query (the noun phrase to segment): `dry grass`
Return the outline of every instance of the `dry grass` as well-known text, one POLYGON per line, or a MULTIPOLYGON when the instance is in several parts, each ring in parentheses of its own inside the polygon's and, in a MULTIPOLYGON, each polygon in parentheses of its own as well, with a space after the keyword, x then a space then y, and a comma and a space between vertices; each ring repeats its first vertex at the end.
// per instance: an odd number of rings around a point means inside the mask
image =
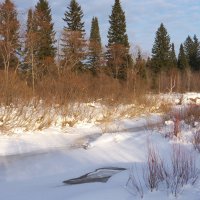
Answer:
POLYGON ((188 109, 187 107, 183 115, 183 118, 186 123, 194 127, 195 126, 195 122, 200 122, 200 105, 194 104, 192 104, 188 106, 188 109))
POLYGON ((88 73, 83 73, 82 75, 78 75, 68 72, 68 74, 58 76, 58 74, 46 76, 35 84, 35 90, 33 94, 31 86, 26 84, 25 80, 19 78, 17 74, 11 71, 9 75, 9 85, 4 85, 4 74, 2 70, 0 73, 0 94, 1 92, 0 101, 1 105, 0 112, 0 128, 1 132, 7 132, 12 129, 19 127, 25 130, 41 130, 48 127, 53 124, 61 124, 61 127, 69 126, 73 126, 80 121, 85 121, 90 122, 96 118, 97 122, 105 125, 105 130, 106 132, 107 126, 112 120, 126 116, 134 116, 139 114, 137 113, 144 113, 144 107, 138 106, 130 109, 130 106, 125 109, 119 109, 121 104, 139 104, 142 94, 140 90, 140 95, 134 94, 127 85, 109 77, 102 73, 97 78, 88 73), (96 102, 102 106, 100 110, 101 114, 100 118, 96 117, 100 113, 97 113, 98 109, 86 105, 90 102, 96 102))
POLYGON ((12 129, 14 131, 15 128, 20 128, 26 131, 31 130, 41 130, 49 127, 52 123, 54 119, 53 113, 51 109, 43 105, 42 103, 38 102, 36 106, 36 103, 32 104, 28 103, 29 104, 21 104, 17 106, 12 105, 3 107, 1 107, 0 112, 1 115, 0 120, 1 122, 0 127, 0 131, 3 133, 12 133, 12 129))
POLYGON ((31 86, 23 79, 19 75, 12 71, 9 74, 9 85, 4 85, 4 72, 0 70, 0 94, 1 111, 0 122, 1 130, 8 130, 12 127, 11 124, 15 127, 20 126, 27 130, 31 130, 36 127, 40 130, 48 127, 52 124, 61 124, 61 127, 69 126, 73 126, 80 121, 85 121, 90 122, 96 120, 97 123, 101 123, 104 130, 102 131, 106 132, 107 128, 112 121, 117 119, 133 117, 154 112, 158 112, 167 113, 171 108, 171 104, 164 102, 160 102, 160 99, 153 95, 147 95, 149 91, 148 81, 141 80, 137 76, 137 82, 132 81, 132 77, 128 77, 127 82, 119 81, 108 76, 103 72, 101 72, 95 77, 86 71, 78 75, 69 71, 61 74, 55 73, 50 73, 35 82, 35 89, 34 94, 31 86), (81 105, 95 102, 102 105, 100 117, 97 117, 98 113, 96 108, 90 109, 86 106, 81 105), (38 125, 32 125, 35 119, 38 125), (42 108, 40 104, 40 107, 38 102, 42 102, 42 108), (57 122, 54 118, 58 118, 57 122), (29 110, 33 108, 35 110, 29 110), (42 115, 42 110, 44 111, 42 115))

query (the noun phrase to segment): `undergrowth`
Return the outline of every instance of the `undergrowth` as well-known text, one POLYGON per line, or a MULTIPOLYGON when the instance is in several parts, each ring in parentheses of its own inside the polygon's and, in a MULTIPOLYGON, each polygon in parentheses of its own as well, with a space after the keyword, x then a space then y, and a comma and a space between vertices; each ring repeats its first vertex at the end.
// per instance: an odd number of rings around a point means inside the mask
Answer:
POLYGON ((153 95, 146 95, 148 88, 144 87, 132 90, 134 89, 125 82, 121 82, 105 75, 100 73, 99 77, 94 77, 89 74, 85 74, 78 76, 72 73, 64 76, 58 77, 48 76, 36 83, 34 93, 31 87, 23 80, 21 80, 17 74, 10 72, 10 80, 9 85, 5 85, 3 74, 0 73, 0 91, 2 95, 0 97, 0 133, 12 133, 17 128, 22 128, 24 131, 39 130, 45 129, 52 125, 60 126, 62 128, 69 126, 72 127, 80 122, 91 122, 101 124, 105 132, 109 123, 115 120, 123 118, 129 118, 154 112, 166 112, 170 106, 166 103, 160 103, 158 99, 153 97, 153 95))

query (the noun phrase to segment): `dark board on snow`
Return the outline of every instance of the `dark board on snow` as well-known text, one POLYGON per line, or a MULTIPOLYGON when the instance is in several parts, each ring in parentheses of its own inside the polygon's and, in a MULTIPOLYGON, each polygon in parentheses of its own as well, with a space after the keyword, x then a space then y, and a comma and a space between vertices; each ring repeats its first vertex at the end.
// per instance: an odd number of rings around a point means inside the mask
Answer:
POLYGON ((62 182, 69 185, 79 184, 88 183, 96 182, 100 182, 104 183, 108 181, 109 178, 115 174, 120 172, 126 170, 126 168, 110 167, 105 167, 107 168, 100 168, 96 170, 93 172, 91 172, 77 178, 71 179, 62 182))

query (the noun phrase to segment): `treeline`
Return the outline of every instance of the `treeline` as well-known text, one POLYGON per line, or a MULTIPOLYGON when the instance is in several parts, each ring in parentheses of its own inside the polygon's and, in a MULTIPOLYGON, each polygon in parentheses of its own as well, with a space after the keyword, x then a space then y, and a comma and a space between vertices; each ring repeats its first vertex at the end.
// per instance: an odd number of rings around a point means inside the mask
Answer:
POLYGON ((18 17, 18 13, 15 4, 10 0, 5 0, 0 6, 0 69, 1 93, 6 96, 12 96, 9 91, 16 85, 11 83, 13 77, 21 82, 21 88, 29 87, 34 94, 46 94, 49 92, 50 96, 60 90, 62 98, 67 93, 78 95, 86 91, 90 91, 90 93, 99 97, 104 93, 114 93, 118 87, 118 92, 127 91, 132 92, 135 94, 143 88, 144 90, 160 92, 184 91, 199 90, 198 82, 200 73, 200 44, 195 34, 193 37, 188 36, 185 42, 182 44, 177 58, 174 45, 170 40, 170 36, 162 23, 156 33, 155 41, 152 50, 152 56, 146 59, 142 56, 142 52, 138 50, 138 55, 135 60, 130 52, 130 45, 126 29, 126 24, 125 13, 122 8, 120 0, 115 0, 109 20, 110 25, 107 36, 109 41, 105 48, 102 46, 98 20, 97 16, 92 18, 90 36, 87 41, 83 18, 84 15, 80 4, 75 0, 71 0, 63 16, 64 26, 61 34, 57 38, 52 19, 51 9, 47 0, 39 0, 34 9, 29 9, 27 17, 26 27, 24 32, 21 31, 21 27, 18 17))

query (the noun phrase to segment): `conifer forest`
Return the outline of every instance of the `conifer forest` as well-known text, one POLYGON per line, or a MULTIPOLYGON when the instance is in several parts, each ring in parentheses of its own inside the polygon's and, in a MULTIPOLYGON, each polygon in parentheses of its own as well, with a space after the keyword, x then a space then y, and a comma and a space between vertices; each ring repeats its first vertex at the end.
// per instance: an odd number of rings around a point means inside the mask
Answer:
POLYGON ((180 45, 179 52, 176 52, 174 44, 170 39, 170 35, 162 21, 155 33, 155 39, 152 49, 152 53, 147 56, 143 56, 143 53, 139 47, 134 56, 130 49, 130 42, 127 33, 126 20, 125 13, 119 0, 115 0, 109 18, 109 28, 107 32, 108 44, 102 44, 98 19, 95 15, 91 20, 91 30, 85 30, 83 18, 88 13, 83 13, 81 6, 76 0, 71 0, 66 8, 65 12, 60 20, 64 22, 63 30, 58 33, 54 29, 54 24, 52 20, 51 6, 47 0, 39 0, 35 6, 27 11, 26 22, 22 23, 19 19, 16 4, 11 0, 6 0, 0 3, 0 82, 1 100, 8 103, 13 101, 16 97, 21 99, 33 96, 50 100, 53 94, 55 101, 68 101, 81 99, 85 101, 89 98, 94 99, 110 99, 112 96, 121 100, 125 97, 132 96, 131 98, 141 93, 151 92, 155 93, 166 92, 170 92, 199 91, 200 55, 200 42, 195 34, 187 37, 180 45), (85 34, 90 31, 89 37, 85 34))

